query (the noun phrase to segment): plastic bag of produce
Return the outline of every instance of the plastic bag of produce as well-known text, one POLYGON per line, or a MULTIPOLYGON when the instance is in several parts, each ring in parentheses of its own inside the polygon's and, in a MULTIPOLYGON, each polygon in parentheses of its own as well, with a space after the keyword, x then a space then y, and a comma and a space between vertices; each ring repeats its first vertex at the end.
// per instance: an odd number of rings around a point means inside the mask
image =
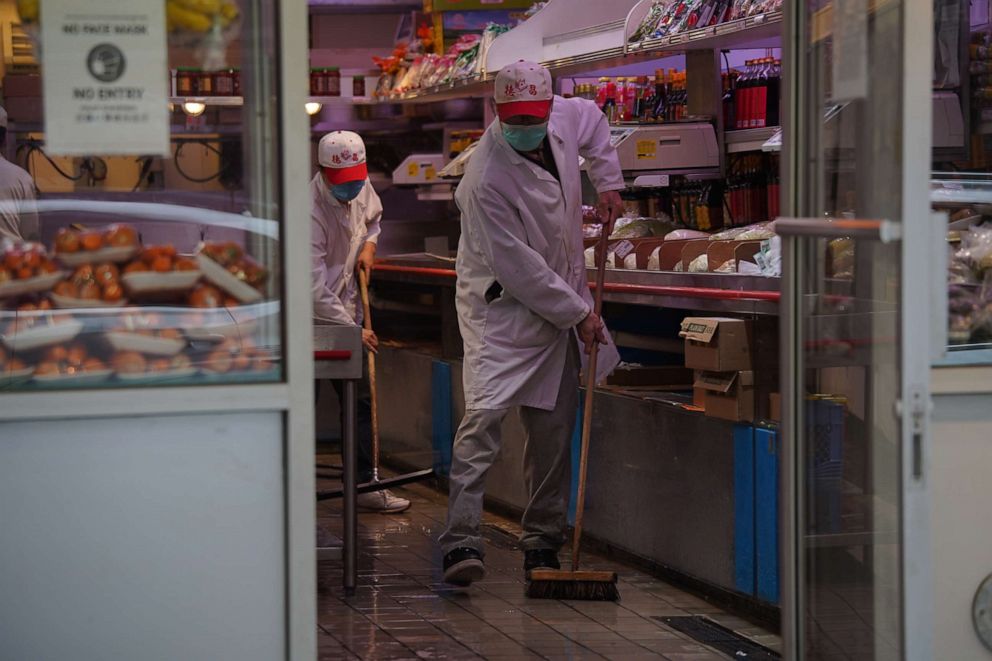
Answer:
POLYGON ((637 270, 636 252, 632 252, 623 258, 623 268, 630 270, 637 270))
POLYGON ((591 269, 596 267, 596 261, 595 257, 596 249, 595 247, 589 247, 584 251, 585 263, 586 267, 591 269))
POLYGON ((719 266, 714 272, 721 273, 737 273, 737 264, 736 259, 729 259, 719 266))
POLYGON ((696 230, 686 229, 679 229, 668 233, 664 237, 665 240, 673 240, 696 239, 708 238, 710 236, 708 233, 696 230))
POLYGON ((583 230, 583 237, 588 239, 595 238, 599 238, 602 233, 602 225, 598 224, 583 224, 582 228, 583 230))
POLYGON ((765 224, 761 226, 752 226, 744 229, 746 230, 736 237, 737 240, 766 240, 772 238, 775 234, 774 230, 769 225, 765 224))
POLYGON ((948 339, 952 344, 964 344, 970 341, 974 330, 983 327, 987 330, 989 319, 989 315, 980 312, 977 288, 973 286, 951 285, 948 291, 949 332, 948 339))
POLYGON ((709 268, 708 256, 705 253, 697 257, 690 262, 688 271, 691 273, 708 272, 709 268))
POLYGON ((671 231, 671 223, 665 220, 652 218, 632 217, 624 217, 617 220, 613 232, 610 236, 611 239, 625 239, 651 237, 663 237, 671 231))
POLYGON ((746 227, 736 227, 732 228, 726 229, 709 236, 709 239, 714 241, 723 240, 734 240, 741 234, 748 230, 746 227))
POLYGON ((660 251, 661 249, 660 246, 651 251, 647 261, 647 270, 660 271, 660 251))

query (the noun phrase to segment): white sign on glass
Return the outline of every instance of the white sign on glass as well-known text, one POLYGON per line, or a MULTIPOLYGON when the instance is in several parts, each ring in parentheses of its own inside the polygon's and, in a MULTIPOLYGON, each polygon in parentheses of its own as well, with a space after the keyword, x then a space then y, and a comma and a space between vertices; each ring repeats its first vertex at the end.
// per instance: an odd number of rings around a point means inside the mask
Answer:
POLYGON ((164 2, 159 0, 45 0, 41 4, 43 86, 45 115, 46 150, 53 154, 71 155, 130 154, 169 155, 169 131, 167 103, 167 59, 164 2))

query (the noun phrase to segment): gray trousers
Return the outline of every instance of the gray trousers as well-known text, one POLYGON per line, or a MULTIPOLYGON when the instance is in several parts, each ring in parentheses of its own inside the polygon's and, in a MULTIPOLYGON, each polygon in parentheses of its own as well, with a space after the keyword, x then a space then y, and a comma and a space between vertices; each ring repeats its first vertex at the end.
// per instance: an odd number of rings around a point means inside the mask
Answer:
MULTIPOLYGON (((520 540, 523 550, 548 549, 557 550, 566 542, 567 511, 570 481, 571 457, 570 447, 578 408, 579 364, 578 348, 570 341, 555 410, 551 411, 520 406, 519 413, 525 432, 523 477, 528 491, 529 501, 521 523, 523 530, 520 540)), ((496 459, 501 448, 501 427, 509 409, 487 410, 467 410, 455 437, 450 475, 449 504, 447 528, 439 540, 445 555, 456 548, 467 547, 484 553, 480 528, 483 506, 485 476, 496 459)))

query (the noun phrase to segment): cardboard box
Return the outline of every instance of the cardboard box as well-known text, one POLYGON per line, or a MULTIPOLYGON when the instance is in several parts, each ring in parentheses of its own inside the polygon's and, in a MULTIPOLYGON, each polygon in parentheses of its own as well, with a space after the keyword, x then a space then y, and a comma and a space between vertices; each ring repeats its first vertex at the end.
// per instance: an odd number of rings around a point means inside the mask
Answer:
POLYGON ((751 322, 739 319, 714 317, 688 317, 683 320, 680 334, 685 340, 685 366, 688 368, 714 372, 731 372, 752 370, 752 359, 751 322))
POLYGON ((737 372, 704 372, 696 382, 695 387, 704 391, 704 408, 706 416, 733 421, 753 422, 754 418, 755 402, 754 373, 749 371, 739 371, 737 372))
POLYGON ((781 394, 777 392, 769 394, 769 419, 776 422, 781 422, 782 418, 781 407, 781 394))
POLYGON ((693 389, 693 405, 705 410, 705 389, 695 386, 696 382, 701 378, 703 372, 696 369, 693 373, 694 376, 693 381, 694 386, 693 389))

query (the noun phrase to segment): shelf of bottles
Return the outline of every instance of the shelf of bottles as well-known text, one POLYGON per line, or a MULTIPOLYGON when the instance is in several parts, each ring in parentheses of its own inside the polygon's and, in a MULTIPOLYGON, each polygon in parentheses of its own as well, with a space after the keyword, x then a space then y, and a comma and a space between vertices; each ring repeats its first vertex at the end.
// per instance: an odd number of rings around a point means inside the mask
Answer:
POLYGON ((665 122, 676 122, 689 119, 687 105, 686 75, 684 71, 657 69, 653 82, 648 76, 611 78, 607 77, 600 78, 597 83, 583 83, 576 85, 573 95, 594 101, 607 117, 611 125, 643 124, 665 122))

